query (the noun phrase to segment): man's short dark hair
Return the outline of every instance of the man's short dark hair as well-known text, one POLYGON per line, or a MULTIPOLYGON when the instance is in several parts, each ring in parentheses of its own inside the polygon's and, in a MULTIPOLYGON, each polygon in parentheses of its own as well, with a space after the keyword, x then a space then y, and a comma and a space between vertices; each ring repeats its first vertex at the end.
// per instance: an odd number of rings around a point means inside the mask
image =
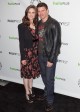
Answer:
POLYGON ((47 4, 43 2, 40 2, 37 6, 37 8, 41 7, 45 7, 47 11, 48 7, 47 4))

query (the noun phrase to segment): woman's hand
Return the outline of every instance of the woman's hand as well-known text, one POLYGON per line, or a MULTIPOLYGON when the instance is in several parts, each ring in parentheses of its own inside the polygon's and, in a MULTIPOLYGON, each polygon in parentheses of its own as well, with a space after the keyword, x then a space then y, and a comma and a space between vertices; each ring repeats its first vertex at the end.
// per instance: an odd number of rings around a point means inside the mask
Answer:
POLYGON ((20 62, 24 65, 26 65, 26 60, 23 60, 20 62))

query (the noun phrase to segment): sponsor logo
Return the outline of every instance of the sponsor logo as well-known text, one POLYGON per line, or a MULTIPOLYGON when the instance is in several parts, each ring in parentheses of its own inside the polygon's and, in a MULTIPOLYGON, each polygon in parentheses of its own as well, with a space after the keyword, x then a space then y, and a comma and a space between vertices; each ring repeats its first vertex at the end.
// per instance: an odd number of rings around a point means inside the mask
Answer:
POLYGON ((10 36, 9 35, 9 39, 19 40, 18 39, 18 37, 10 36))
POLYGON ((2 68, 2 63, 0 61, 0 71, 2 68))
POLYGON ((17 71, 21 71, 19 69, 12 67, 10 67, 10 70, 17 71))
POLYGON ((66 81, 66 79, 64 78, 60 78, 62 77, 55 76, 55 79, 58 80, 66 81))
POLYGON ((8 19, 7 22, 17 23, 21 23, 21 20, 14 20, 10 19, 12 20, 8 19))
POLYGON ((63 42, 60 44, 68 46, 68 43, 63 43, 63 42))
POLYGON ((59 22, 61 26, 69 26, 70 24, 70 22, 59 22))
POLYGON ((37 4, 41 2, 40 0, 31 0, 30 3, 31 4, 37 5, 37 4))
POLYGON ((1 54, 3 52, 1 51, 0 51, 1 54))
POLYGON ((59 60, 58 58, 57 62, 61 63, 66 64, 69 62, 65 60, 59 60))
POLYGON ((8 5, 20 5, 20 3, 12 2, 8 2, 8 5))
POLYGON ((54 1, 53 4, 54 5, 60 5, 61 6, 66 5, 70 5, 70 2, 64 2, 56 1, 58 2, 54 1))
POLYGON ((10 55, 16 55, 20 56, 20 54, 19 53, 9 52, 10 55))
POLYGON ((80 62, 78 62, 78 66, 80 66, 80 62))
POLYGON ((80 78, 78 81, 78 85, 80 88, 80 78))

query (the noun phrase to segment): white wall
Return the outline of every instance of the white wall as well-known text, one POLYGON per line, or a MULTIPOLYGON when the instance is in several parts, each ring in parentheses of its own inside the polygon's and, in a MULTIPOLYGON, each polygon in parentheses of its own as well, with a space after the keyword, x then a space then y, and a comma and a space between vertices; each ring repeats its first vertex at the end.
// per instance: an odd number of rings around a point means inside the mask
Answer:
MULTIPOLYGON (((79 54, 80 48, 80 32, 79 34, 80 26, 80 13, 79 15, 80 5, 79 7, 80 1, 78 0, 67 0, 40 0, 43 2, 47 3, 49 7, 49 12, 51 16, 59 21, 61 25, 62 31, 62 41, 61 54, 59 55, 56 72, 55 81, 55 92, 58 93, 74 97, 79 98, 80 98, 80 52, 79 54)), ((21 24, 21 20, 24 15, 25 10, 27 6, 31 3, 31 0, 1 0, 0 3, 0 79, 2 79, 14 82, 21 83, 22 85, 22 80, 20 77, 20 57, 19 48, 18 31, 17 27, 20 22, 21 24)), ((40 76, 40 78, 34 80, 34 87, 41 88, 43 89, 44 87, 40 76)), ((40 1, 38 0, 32 0, 33 4, 37 5, 36 4, 40 1)))

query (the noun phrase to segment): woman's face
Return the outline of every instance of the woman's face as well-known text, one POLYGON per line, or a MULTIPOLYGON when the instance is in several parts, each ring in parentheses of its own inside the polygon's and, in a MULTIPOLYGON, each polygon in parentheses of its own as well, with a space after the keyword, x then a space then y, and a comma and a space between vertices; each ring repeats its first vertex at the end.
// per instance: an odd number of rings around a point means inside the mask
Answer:
POLYGON ((28 12, 28 18, 29 20, 33 20, 35 18, 36 14, 36 13, 35 9, 31 8, 30 8, 28 12))

